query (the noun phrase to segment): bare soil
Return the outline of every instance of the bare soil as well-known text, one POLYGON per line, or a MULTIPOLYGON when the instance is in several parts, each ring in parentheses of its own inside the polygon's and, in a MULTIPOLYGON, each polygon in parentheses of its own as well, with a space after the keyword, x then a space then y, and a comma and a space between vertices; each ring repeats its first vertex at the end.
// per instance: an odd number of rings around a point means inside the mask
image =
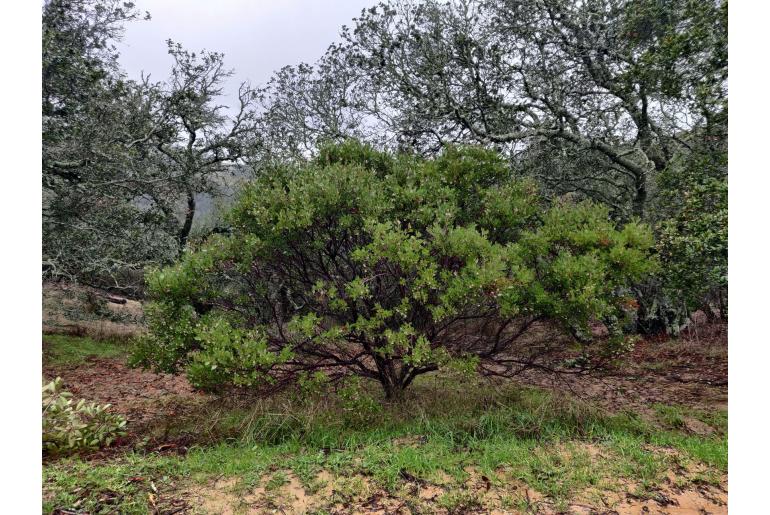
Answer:
POLYGON ((674 342, 664 335, 642 339, 636 343, 632 352, 616 367, 605 372, 589 375, 552 374, 530 369, 515 379, 523 385, 537 386, 558 391, 568 391, 579 398, 599 405, 611 411, 630 410, 646 414, 654 404, 680 405, 703 409, 716 408, 727 409, 728 361, 727 324, 702 324, 695 325, 674 342))
POLYGON ((464 486, 472 501, 471 505, 450 510, 440 505, 440 499, 451 490, 442 484, 433 484, 421 481, 405 482, 397 492, 391 493, 372 487, 367 477, 335 478, 324 471, 319 474, 317 481, 323 486, 312 493, 304 488, 298 478, 289 472, 285 473, 287 481, 279 487, 270 490, 265 487, 273 475, 266 476, 258 487, 245 492, 239 492, 237 479, 223 479, 190 489, 183 494, 188 507, 207 513, 229 515, 240 514, 258 515, 278 513, 299 515, 323 510, 332 514, 398 514, 409 515, 417 513, 454 514, 497 514, 534 513, 549 515, 568 513, 578 515, 645 515, 649 514, 672 515, 727 515, 727 492, 719 487, 704 485, 688 490, 677 488, 672 482, 655 492, 653 498, 639 497, 634 485, 628 484, 615 493, 602 490, 586 491, 565 509, 554 506, 546 497, 519 481, 508 478, 502 485, 495 485, 486 477, 477 472, 472 473, 464 486), (352 493, 342 483, 355 480, 360 489, 352 493), (524 511, 510 506, 511 502, 529 507, 524 511))
POLYGON ((62 377, 64 389, 71 392, 74 397, 87 399, 101 404, 108 403, 112 405, 112 410, 126 417, 129 424, 142 425, 159 417, 174 416, 174 403, 200 399, 204 395, 196 392, 185 377, 168 374, 159 374, 129 367, 119 360, 90 358, 85 363, 68 367, 44 367, 45 377, 62 377))

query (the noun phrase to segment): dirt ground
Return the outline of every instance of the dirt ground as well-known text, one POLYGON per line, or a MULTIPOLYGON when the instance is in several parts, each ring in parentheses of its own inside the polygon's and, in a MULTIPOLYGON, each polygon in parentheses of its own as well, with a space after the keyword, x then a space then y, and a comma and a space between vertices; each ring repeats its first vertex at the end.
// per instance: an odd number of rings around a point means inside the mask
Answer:
POLYGON ((128 367, 122 360, 89 358, 85 363, 72 366, 44 367, 44 377, 62 377, 64 389, 72 393, 74 397, 87 399, 101 404, 110 403, 113 411, 127 418, 129 431, 138 429, 160 419, 175 415, 178 408, 182 404, 207 398, 207 396, 194 390, 185 377, 168 374, 158 374, 128 367))
MULTIPOLYGON (((650 412, 655 403, 689 406, 699 408, 727 408, 727 326, 711 324, 696 326, 675 345, 663 338, 651 338, 638 342, 622 368, 598 377, 553 376, 532 372, 516 378, 523 384, 570 392, 579 398, 597 403, 610 411, 627 410, 650 412)), ((45 377, 62 377, 65 387, 77 397, 113 405, 112 409, 128 418, 128 435, 114 448, 88 458, 95 459, 135 445, 147 428, 164 424, 192 405, 209 403, 214 398, 195 391, 184 377, 160 374, 130 368, 119 359, 91 358, 80 364, 43 367, 45 377)), ((177 513, 310 513, 316 504, 327 501, 339 485, 330 476, 318 477, 320 488, 312 493, 305 490, 297 478, 288 471, 286 482, 276 490, 267 491, 263 483, 247 493, 236 493, 225 479, 181 492, 176 501, 177 513)), ((632 485, 623 493, 596 492, 594 497, 576 500, 568 509, 570 514, 727 514, 727 477, 721 487, 704 484, 688 490, 676 488, 674 478, 652 499, 634 497, 632 485)), ((397 497, 368 487, 366 478, 361 478, 361 494, 355 502, 336 504, 330 513, 407 514, 415 511, 397 497)), ((432 501, 445 492, 444 487, 406 479, 404 486, 418 502, 426 502, 430 512, 442 513, 432 501)), ((504 491, 522 494, 538 513, 558 513, 542 496, 525 485, 507 481, 504 491)), ((489 485, 489 480, 472 474, 470 482, 477 482, 480 495, 486 498, 502 495, 500 488, 489 485)), ((687 421, 693 433, 708 434, 711 428, 698 425, 697 421, 687 421)), ((164 442, 161 437, 151 448, 157 451, 178 445, 172 441, 164 442)), ((461 513, 519 513, 505 510, 486 511, 469 509, 461 513)))
POLYGON ((727 493, 720 488, 703 485, 694 490, 681 490, 672 484, 659 490, 655 499, 636 498, 632 484, 622 492, 589 491, 564 509, 558 510, 539 493, 520 481, 510 480, 501 486, 492 486, 488 478, 477 473, 471 475, 465 485, 484 506, 500 505, 501 500, 512 493, 526 500, 529 507, 526 511, 502 508, 468 508, 450 511, 436 506, 435 501, 448 491, 443 486, 420 482, 404 483, 400 497, 372 487, 367 478, 358 477, 358 493, 352 501, 336 503, 328 510, 328 500, 334 498, 335 491, 345 486, 324 471, 319 474, 317 480, 323 487, 311 494, 304 488, 298 478, 289 472, 283 485, 271 491, 265 487, 272 477, 267 476, 261 485, 246 493, 236 493, 236 479, 222 479, 187 491, 185 498, 188 505, 205 513, 228 515, 242 514, 257 515, 272 513, 295 514, 313 513, 324 505, 330 514, 383 515, 390 514, 409 515, 416 513, 435 513, 445 515, 456 513, 480 515, 485 513, 496 515, 519 513, 594 515, 719 515, 727 514, 727 493))
POLYGON ((533 385, 560 391, 567 391, 582 399, 595 403, 611 411, 630 410, 645 413, 655 404, 682 405, 697 408, 727 408, 728 362, 726 324, 697 324, 674 343, 666 337, 653 337, 640 340, 618 368, 600 374, 586 375, 554 375, 531 370, 515 379, 523 385, 533 385))

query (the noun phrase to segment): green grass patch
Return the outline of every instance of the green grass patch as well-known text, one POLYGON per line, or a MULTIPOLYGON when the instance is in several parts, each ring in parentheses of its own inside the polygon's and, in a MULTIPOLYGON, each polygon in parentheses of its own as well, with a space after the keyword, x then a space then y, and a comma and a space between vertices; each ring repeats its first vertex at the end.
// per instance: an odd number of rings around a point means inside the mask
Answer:
MULTIPOLYGON (((310 493, 319 490, 318 474, 324 470, 340 481, 333 499, 349 499, 355 488, 349 486, 365 478, 369 485, 400 496, 406 482, 417 481, 442 485, 447 491, 435 500, 435 506, 456 510, 471 509, 482 501, 464 485, 473 475, 482 476, 501 488, 513 481, 521 481, 547 497, 556 507, 568 505, 568 500, 587 488, 619 488, 621 479, 639 485, 641 492, 651 492, 665 481, 666 470, 679 470, 690 462, 706 470, 693 480, 714 482, 727 465, 726 413, 698 414, 682 408, 658 408, 655 415, 668 421, 646 420, 631 414, 608 414, 574 399, 538 390, 512 386, 494 387, 476 382, 459 383, 449 378, 424 378, 401 403, 366 411, 329 392, 313 395, 290 393, 262 401, 249 408, 222 407, 221 414, 205 413, 206 423, 214 422, 213 432, 238 438, 219 444, 193 448, 187 455, 172 457, 130 454, 106 463, 86 463, 74 458, 45 466, 46 512, 56 507, 74 507, 99 514, 98 499, 111 491, 120 502, 110 510, 128 513, 147 503, 147 483, 128 481, 137 476, 152 478, 159 489, 164 484, 209 481, 213 478, 238 477, 243 491, 262 485, 277 495, 291 470, 310 493), (718 430, 710 436, 691 435, 676 418, 695 415, 709 418, 718 430)), ((518 506, 523 500, 511 497, 505 502, 518 506)), ((193 428, 195 417, 186 419, 184 427, 193 428)))
POLYGON ((131 345, 124 342, 106 340, 97 341, 87 337, 83 337, 64 335, 44 335, 43 340, 43 358, 44 364, 53 366, 72 365, 84 362, 88 357, 109 358, 124 358, 128 356, 131 350, 131 345))

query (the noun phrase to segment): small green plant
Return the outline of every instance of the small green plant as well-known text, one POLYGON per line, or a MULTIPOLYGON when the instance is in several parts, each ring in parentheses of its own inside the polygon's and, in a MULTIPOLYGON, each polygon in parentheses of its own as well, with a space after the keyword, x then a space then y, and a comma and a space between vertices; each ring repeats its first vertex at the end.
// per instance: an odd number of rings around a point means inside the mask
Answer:
POLYGON ((674 406, 668 406, 666 405, 658 404, 654 406, 655 411, 658 416, 659 420, 663 423, 665 427, 676 429, 680 429, 685 426, 682 410, 674 406))
POLYGON ((63 390, 61 377, 54 380, 42 387, 42 433, 44 453, 55 454, 65 454, 82 450, 92 449, 110 445, 117 437, 125 434, 126 420, 122 417, 108 412, 109 404, 101 405, 83 400, 75 402, 71 393, 63 390))
POLYGON ((464 490, 459 490, 442 494, 438 499, 437 503, 441 507, 446 509, 451 513, 464 513, 470 510, 481 508, 483 505, 477 493, 464 490))
POLYGON ((359 422, 364 423, 370 421, 376 415, 382 411, 382 407, 372 394, 362 387, 360 378, 352 375, 337 392, 341 401, 345 419, 348 422, 352 423, 359 422))
POLYGON ((285 471, 277 471, 268 481, 265 486, 265 490, 270 491, 276 490, 289 482, 288 478, 285 471))

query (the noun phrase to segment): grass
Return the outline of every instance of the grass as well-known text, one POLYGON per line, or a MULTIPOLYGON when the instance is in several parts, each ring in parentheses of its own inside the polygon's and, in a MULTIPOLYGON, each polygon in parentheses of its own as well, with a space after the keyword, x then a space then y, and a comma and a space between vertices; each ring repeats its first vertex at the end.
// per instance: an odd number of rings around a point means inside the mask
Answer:
MULTIPOLYGON (((510 385, 492 385, 453 377, 424 377, 397 406, 366 402, 354 404, 329 392, 313 395, 287 394, 259 402, 254 406, 220 406, 218 412, 194 413, 178 420, 177 434, 196 434, 204 420, 214 436, 180 457, 131 452, 107 461, 88 462, 72 457, 44 467, 45 513, 56 507, 68 507, 90 512, 146 513, 150 493, 160 499, 172 499, 191 484, 205 484, 222 477, 237 478, 241 492, 260 486, 277 499, 290 474, 297 477, 309 493, 316 492, 327 510, 332 504, 360 501, 360 492, 380 491, 403 500, 414 511, 431 512, 438 508, 461 512, 481 505, 534 510, 541 501, 505 489, 512 484, 525 484, 558 509, 565 509, 572 499, 591 489, 615 491, 633 484, 640 495, 654 496, 655 489, 665 483, 667 470, 678 470, 682 487, 692 481, 718 482, 727 467, 727 412, 707 413, 674 406, 656 406, 654 419, 643 419, 630 413, 608 414, 568 397, 510 385), (705 436, 688 433, 683 424, 684 417, 696 417, 714 428, 713 434, 705 436), (438 485, 443 493, 431 501, 423 501, 410 487, 414 485, 438 485), (331 495, 323 495, 324 482, 318 479, 322 470, 331 475, 331 495), (501 494, 490 501, 491 491, 501 494)), ((96 342, 81 342, 78 350, 63 354, 71 357, 86 355, 96 342)), ((99 352, 117 352, 123 349, 98 347, 99 352)))
POLYGON ((44 362, 49 365, 54 366, 73 365, 84 362, 88 357, 107 358, 126 358, 130 352, 130 344, 117 340, 96 340, 86 337, 63 335, 45 335, 43 339, 44 362))

